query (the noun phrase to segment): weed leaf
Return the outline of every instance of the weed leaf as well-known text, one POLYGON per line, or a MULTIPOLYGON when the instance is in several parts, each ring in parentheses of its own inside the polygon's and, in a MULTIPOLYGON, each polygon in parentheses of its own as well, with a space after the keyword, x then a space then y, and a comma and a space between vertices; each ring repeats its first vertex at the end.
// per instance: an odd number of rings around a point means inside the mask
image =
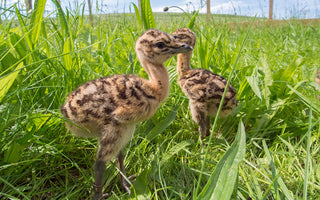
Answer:
POLYGON ((261 99, 262 99, 261 94, 261 92, 259 88, 259 78, 257 77, 250 76, 246 76, 246 78, 250 86, 255 94, 261 99))
POLYGON ((139 25, 142 26, 142 22, 138 7, 137 8, 136 4, 132 3, 133 6, 135 10, 135 12, 139 25))
POLYGON ((151 7, 150 2, 149 0, 141 0, 141 15, 142 21, 146 30, 148 29, 155 28, 155 22, 151 7))
POLYGON ((241 120, 238 127, 238 133, 235 140, 219 162, 215 170, 210 177, 207 183, 202 191, 199 195, 197 199, 202 199, 213 200, 217 199, 222 200, 229 200, 232 194, 234 186, 235 186, 238 175, 238 167, 240 162, 244 159, 246 150, 246 135, 244 126, 241 120))

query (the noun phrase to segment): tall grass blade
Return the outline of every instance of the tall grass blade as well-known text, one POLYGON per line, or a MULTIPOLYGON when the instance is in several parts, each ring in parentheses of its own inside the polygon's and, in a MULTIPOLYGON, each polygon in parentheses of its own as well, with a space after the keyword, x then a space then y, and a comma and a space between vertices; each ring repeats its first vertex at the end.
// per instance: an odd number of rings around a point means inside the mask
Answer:
POLYGON ((40 34, 41 28, 42 23, 43 15, 45 8, 46 0, 36 0, 34 3, 34 7, 35 9, 33 13, 32 12, 31 24, 33 25, 32 36, 32 40, 34 44, 36 43, 40 34))
POLYGON ((285 196, 287 198, 285 199, 292 200, 294 199, 289 189, 288 189, 280 175, 277 172, 277 170, 275 165, 273 161, 273 157, 266 144, 265 140, 262 141, 262 142, 264 150, 266 154, 267 159, 269 162, 269 166, 270 164, 272 174, 274 191, 273 190, 275 197, 276 195, 276 199, 280 198, 278 185, 285 196))
POLYGON ((238 127, 238 133, 235 140, 219 162, 215 170, 210 177, 207 183, 199 195, 197 199, 216 200, 216 199, 223 200, 229 200, 233 192, 236 182, 238 175, 238 171, 239 163, 244 159, 246 151, 246 135, 244 126, 241 120, 238 127))
POLYGON ((24 197, 24 199, 29 200, 31 199, 27 196, 27 195, 20 191, 21 190, 17 188, 13 185, 4 179, 0 176, 0 182, 3 182, 4 184, 9 186, 10 187, 16 192, 20 195, 24 197))
POLYGON ((61 7, 61 6, 58 0, 52 0, 53 2, 56 6, 58 11, 58 15, 62 30, 64 30, 64 33, 66 37, 69 37, 70 36, 69 29, 65 14, 61 7))
POLYGON ((304 184, 303 191, 303 199, 306 200, 307 200, 308 194, 308 189, 309 171, 310 153, 311 139, 312 121, 312 110, 310 107, 309 116, 309 128, 307 133, 306 142, 307 144, 306 151, 307 149, 306 153, 305 170, 304 184))
MULTIPOLYGON (((226 89, 225 89, 222 97, 220 103, 215 119, 211 130, 211 134, 210 134, 208 143, 211 144, 212 136, 213 138, 214 133, 220 113, 222 109, 223 103, 227 92, 227 88, 228 88, 230 84, 230 80, 231 80, 237 64, 240 57, 241 52, 248 37, 249 33, 254 21, 255 21, 256 17, 251 21, 251 22, 250 26, 241 38, 236 49, 232 64, 233 64, 232 69, 230 74, 230 78, 228 80, 226 84, 226 89)), ((197 194, 199 190, 200 186, 200 183, 202 178, 202 174, 204 170, 205 165, 207 156, 208 154, 210 145, 208 145, 205 151, 205 155, 203 161, 202 160, 201 172, 199 176, 195 194, 197 194)))
POLYGON ((198 11, 194 13, 194 14, 190 20, 187 26, 187 28, 192 29, 195 23, 196 18, 199 12, 199 9, 198 11))
POLYGON ((190 140, 185 140, 187 141, 183 141, 179 143, 174 146, 162 156, 162 158, 160 162, 160 167, 164 165, 171 157, 179 152, 186 147, 192 144, 194 142, 190 140))
POLYGON ((21 27, 21 29, 25 39, 30 51, 34 50, 33 49, 33 44, 31 40, 30 41, 29 33, 28 29, 27 29, 24 21, 19 10, 15 4, 15 9, 18 20, 21 27))
POLYGON ((151 8, 150 1, 148 0, 141 0, 141 16, 143 24, 144 24, 144 28, 147 29, 155 28, 155 22, 153 13, 151 8))
POLYGON ((6 76, 1 77, 0 80, 0 103, 5 96, 12 85, 14 81, 17 77, 22 67, 24 66, 22 62, 16 67, 16 68, 13 72, 6 76))
MULTIPOLYGON (((313 111, 318 113, 319 115, 320 113, 320 109, 316 104, 312 102, 312 100, 301 93, 294 88, 289 85, 287 85, 288 88, 292 90, 292 92, 296 94, 302 101, 304 104, 311 108, 312 108, 313 111)), ((298 83, 297 85, 299 85, 298 83)))

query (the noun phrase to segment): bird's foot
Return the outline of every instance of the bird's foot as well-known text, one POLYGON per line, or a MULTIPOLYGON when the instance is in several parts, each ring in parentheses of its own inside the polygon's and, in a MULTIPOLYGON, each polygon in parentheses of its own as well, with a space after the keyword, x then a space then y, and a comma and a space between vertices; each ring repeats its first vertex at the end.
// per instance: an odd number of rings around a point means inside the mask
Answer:
POLYGON ((121 181, 121 184, 125 191, 130 195, 131 193, 130 189, 132 181, 133 183, 136 177, 136 175, 132 175, 127 178, 130 182, 129 183, 126 179, 122 177, 120 181, 121 181))
POLYGON ((93 187, 94 193, 93 200, 103 200, 109 197, 109 194, 108 193, 104 194, 102 194, 102 190, 103 186, 101 185, 95 185, 95 183, 93 187))

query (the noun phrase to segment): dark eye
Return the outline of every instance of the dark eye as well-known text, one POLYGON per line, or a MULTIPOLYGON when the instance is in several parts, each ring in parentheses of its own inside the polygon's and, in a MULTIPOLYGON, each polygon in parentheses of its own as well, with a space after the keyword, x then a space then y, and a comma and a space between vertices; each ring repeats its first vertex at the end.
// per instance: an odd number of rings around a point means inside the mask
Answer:
POLYGON ((159 48, 164 48, 165 46, 166 45, 162 42, 159 42, 154 45, 159 48))
POLYGON ((176 38, 177 40, 178 36, 173 36, 175 40, 176 38))

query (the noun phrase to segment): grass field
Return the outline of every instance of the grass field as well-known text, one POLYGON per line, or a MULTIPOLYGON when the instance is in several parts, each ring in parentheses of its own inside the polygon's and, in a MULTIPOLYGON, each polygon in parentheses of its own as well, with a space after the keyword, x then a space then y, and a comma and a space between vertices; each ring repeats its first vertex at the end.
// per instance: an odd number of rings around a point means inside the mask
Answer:
MULTIPOLYGON (((208 69, 229 79, 237 91, 239 104, 234 113, 230 117, 218 119, 211 140, 207 138, 202 146, 196 126, 192 121, 188 107, 188 101, 177 84, 176 57, 166 63, 171 79, 171 91, 168 99, 151 119, 138 125, 135 135, 125 149, 125 158, 127 173, 138 175, 133 187, 132 199, 201 199, 206 191, 219 188, 210 183, 214 169, 219 177, 219 185, 224 185, 223 191, 229 191, 233 199, 320 199, 320 146, 319 142, 320 130, 319 122, 320 108, 318 87, 314 82, 317 70, 320 66, 320 23, 306 25, 297 21, 283 23, 279 26, 260 25, 252 27, 237 25, 243 21, 251 22, 253 18, 229 16, 214 16, 209 25, 205 21, 205 16, 199 15, 193 28, 198 37, 191 66, 208 69), (234 186, 228 188, 227 177, 218 171, 224 155, 229 149, 242 154, 238 170, 229 169, 236 172, 234 186), (245 151, 238 151, 236 136, 238 132, 245 133, 246 139, 242 143, 245 147, 245 151), (237 129, 241 120, 245 129, 237 129), (227 24, 235 22, 235 29, 227 24)), ((96 139, 85 139, 73 137, 66 129, 59 110, 68 93, 84 82, 107 75, 126 73, 134 73, 146 78, 146 73, 141 67, 134 51, 134 42, 144 29, 137 21, 134 14, 123 14, 96 16, 93 27, 79 9, 73 13, 60 13, 60 18, 42 18, 43 8, 39 4, 33 16, 22 16, 18 10, 14 10, 16 19, 0 23, 0 189, 0 199, 86 199, 90 198, 93 181, 93 166, 97 144, 96 139)), ((155 18, 155 28, 170 32, 187 25, 190 18, 183 14, 164 14, 156 13, 155 18)), ((116 163, 112 162, 107 167, 104 190, 112 195, 111 199, 126 199, 130 197, 121 190, 116 163)))

